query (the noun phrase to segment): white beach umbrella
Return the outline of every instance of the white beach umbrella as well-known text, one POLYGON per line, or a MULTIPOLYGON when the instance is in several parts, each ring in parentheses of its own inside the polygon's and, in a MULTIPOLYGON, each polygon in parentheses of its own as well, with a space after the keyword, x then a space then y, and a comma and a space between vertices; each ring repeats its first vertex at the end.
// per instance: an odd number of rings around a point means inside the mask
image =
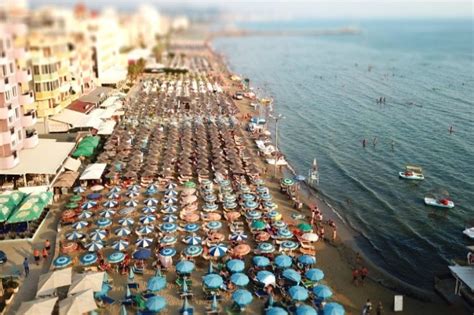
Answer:
POLYGON ((16 314, 29 315, 53 314, 54 307, 59 297, 50 297, 48 298, 38 299, 26 302, 22 302, 16 314))
POLYGON ((37 297, 52 295, 57 288, 69 285, 71 284, 72 271, 72 267, 57 270, 41 275, 38 281, 38 285, 37 289, 36 296, 37 297))
MULTIPOLYGON (((90 272, 81 274, 75 273, 72 278, 72 282, 70 288, 69 286, 68 295, 76 294, 81 292, 85 290, 92 289, 94 292, 101 291, 105 272, 90 272)), ((38 313, 34 315, 39 315, 38 313)))
POLYGON ((77 294, 71 296, 59 302, 59 315, 74 315, 88 313, 97 309, 98 308, 95 301, 94 296, 94 292, 92 289, 88 289, 77 294))

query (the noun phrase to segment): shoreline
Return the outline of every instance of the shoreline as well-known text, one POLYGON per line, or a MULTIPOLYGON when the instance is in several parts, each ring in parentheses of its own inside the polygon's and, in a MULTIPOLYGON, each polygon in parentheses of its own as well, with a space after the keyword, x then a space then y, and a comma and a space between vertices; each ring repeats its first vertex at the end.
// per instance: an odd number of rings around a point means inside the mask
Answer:
MULTIPOLYGON (((434 290, 423 289, 406 282, 392 274, 374 261, 373 256, 377 253, 370 253, 370 244, 364 235, 351 226, 344 218, 340 211, 331 204, 331 200, 324 196, 315 188, 310 186, 305 181, 302 191, 306 191, 307 196, 302 196, 303 203, 307 205, 311 202, 316 201, 320 210, 323 215, 325 220, 330 219, 336 222, 338 234, 339 244, 330 244, 329 246, 334 247, 347 266, 352 267, 355 255, 359 253, 363 259, 365 265, 371 269, 368 278, 372 280, 375 285, 390 291, 393 295, 400 294, 410 297, 422 303, 431 302, 436 304, 441 303, 448 305, 434 290)), ((226 70, 225 74, 233 74, 232 70, 227 60, 226 56, 216 51, 211 42, 206 42, 211 53, 226 70)), ((250 105, 251 99, 245 99, 236 104, 242 112, 254 112, 250 105), (248 108, 241 108, 246 105, 248 108)), ((283 167, 280 175, 287 174, 296 175, 290 161, 287 160, 288 165, 283 167)), ((274 140, 274 133, 269 136, 274 140)))

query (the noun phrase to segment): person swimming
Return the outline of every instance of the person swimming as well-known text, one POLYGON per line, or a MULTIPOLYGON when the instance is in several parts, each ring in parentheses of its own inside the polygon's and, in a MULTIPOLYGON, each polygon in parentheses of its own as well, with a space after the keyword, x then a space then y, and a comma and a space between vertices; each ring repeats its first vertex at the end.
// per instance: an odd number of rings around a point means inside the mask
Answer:
POLYGON ((366 139, 363 139, 362 142, 363 147, 365 148, 366 146, 366 139))
POLYGON ((449 128, 449 134, 452 134, 454 132, 452 124, 449 128))
POLYGON ((374 137, 373 142, 373 146, 375 147, 377 143, 377 137, 374 137))

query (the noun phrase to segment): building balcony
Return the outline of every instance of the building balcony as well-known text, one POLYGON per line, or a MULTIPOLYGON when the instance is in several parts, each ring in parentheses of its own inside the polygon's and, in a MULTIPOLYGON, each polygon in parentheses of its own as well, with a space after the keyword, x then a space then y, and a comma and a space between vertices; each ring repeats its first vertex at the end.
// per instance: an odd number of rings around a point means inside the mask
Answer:
POLYGON ((7 56, 6 52, 2 51, 4 52, 0 52, 0 64, 8 64, 9 60, 9 58, 7 56))
POLYGON ((14 154, 4 157, 0 157, 0 169, 10 169, 14 167, 19 164, 19 159, 15 151, 14 154))
POLYGON ((36 92, 35 95, 36 100, 41 100, 56 99, 60 94, 59 88, 53 91, 36 92))
POLYGON ((26 52, 25 48, 15 48, 14 51, 14 58, 18 60, 21 60, 27 58, 27 50, 26 52))
POLYGON ((27 130, 25 134, 27 134, 26 135, 23 142, 23 148, 25 149, 29 149, 37 146, 39 141, 38 135, 37 131, 33 129, 34 130, 27 130))
POLYGON ((57 80, 59 79, 59 75, 58 72, 52 72, 54 73, 47 74, 33 75, 33 78, 36 83, 46 81, 52 81, 57 80))
POLYGON ((32 80, 32 73, 30 69, 18 69, 16 73, 16 78, 18 82, 28 82, 32 80))
POLYGON ((28 92, 20 95, 19 96, 19 104, 22 105, 28 105, 33 104, 35 100, 34 97, 34 93, 31 91, 28 92))
POLYGON ((36 110, 30 110, 23 115, 22 118, 21 122, 23 127, 25 127, 25 128, 34 126, 37 122, 37 114, 36 110))
POLYGON ((10 105, 6 107, 1 107, 0 110, 0 119, 3 119, 8 120, 9 118, 10 117, 15 115, 13 108, 10 105))
POLYGON ((2 93, 11 89, 10 83, 10 79, 7 77, 2 77, 4 78, 0 78, 0 93, 2 93))

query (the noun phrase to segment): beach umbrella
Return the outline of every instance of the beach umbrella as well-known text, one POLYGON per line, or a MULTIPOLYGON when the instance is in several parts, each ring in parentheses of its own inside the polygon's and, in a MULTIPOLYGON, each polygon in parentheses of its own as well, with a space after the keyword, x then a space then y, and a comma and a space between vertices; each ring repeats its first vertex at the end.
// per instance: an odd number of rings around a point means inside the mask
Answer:
POLYGON ((258 207, 258 203, 257 203, 254 201, 245 201, 244 203, 244 207, 250 210, 252 210, 258 207))
POLYGON ((164 194, 165 197, 176 197, 178 194, 176 190, 166 190, 164 194))
POLYGON ((200 226, 197 224, 193 223, 189 223, 184 226, 184 230, 187 232, 195 232, 199 230, 200 226))
POLYGON ((147 214, 151 214, 155 212, 156 212, 156 207, 152 206, 147 206, 143 208, 142 211, 143 213, 147 214))
POLYGON ((209 230, 217 230, 221 229, 223 225, 222 224, 220 221, 211 221, 207 223, 206 226, 209 230))
POLYGON ((230 278, 230 281, 237 286, 242 287, 243 287, 249 284, 249 278, 246 274, 238 272, 237 273, 233 273, 230 278))
POLYGON ((165 308, 167 303, 166 304, 166 299, 160 296, 153 296, 149 298, 148 298, 145 303, 146 309, 152 312, 158 312, 165 308))
POLYGON ((287 268, 291 267, 292 263, 292 260, 290 256, 286 255, 279 255, 275 257, 274 262, 276 267, 280 269, 287 268))
POLYGON ((163 202, 166 204, 172 204, 177 203, 178 199, 176 197, 172 196, 165 196, 163 202))
POLYGON ((70 197, 69 200, 70 202, 75 203, 82 200, 82 196, 78 195, 74 195, 70 197))
POLYGON ((304 265, 311 265, 316 263, 316 258, 314 256, 306 255, 302 255, 297 258, 298 262, 304 265))
POLYGON ((81 186, 77 186, 73 188, 73 192, 77 194, 85 192, 85 188, 81 186))
MULTIPOLYGON (((187 195, 182 197, 182 204, 186 205, 191 204, 197 201, 197 197, 194 195, 187 195)), ((176 198, 172 196, 168 196, 167 199, 174 198, 176 198)))
POLYGON ((195 266, 193 262, 185 260, 181 260, 183 261, 178 262, 176 266, 176 271, 181 274, 188 274, 192 272, 194 270, 195 266))
POLYGON ((245 201, 254 201, 255 199, 255 195, 247 193, 243 194, 242 193, 241 198, 245 201))
POLYGON ((340 303, 330 302, 332 303, 328 303, 324 306, 323 313, 325 315, 344 315, 345 313, 345 311, 342 305, 338 304, 340 303))
POLYGON ((245 264, 243 260, 237 259, 231 259, 226 262, 226 266, 228 270, 232 273, 237 273, 242 272, 245 268, 245 264))
POLYGON ((150 278, 147 283, 147 290, 152 292, 156 292, 161 290, 165 288, 167 283, 166 278, 161 276, 154 276, 150 278))
POLYGON ((114 210, 110 209, 106 209, 102 211, 101 210, 100 214, 102 217, 109 218, 113 216, 116 212, 114 210))
POLYGON ((236 201, 237 197, 233 194, 225 194, 223 197, 223 201, 227 203, 231 203, 236 201))
POLYGON ((312 232, 312 228, 310 224, 306 223, 301 223, 299 224, 298 224, 297 228, 304 233, 307 232, 312 232))
POLYGON ((275 203, 271 201, 265 201, 263 204, 264 208, 267 210, 274 210, 278 208, 278 205, 275 203))
POLYGON ((191 181, 188 181, 184 183, 184 187, 187 188, 196 188, 196 184, 195 183, 191 181))
POLYGON ((202 211, 210 212, 218 210, 218 205, 213 203, 205 203, 202 209, 204 210, 202 211))
POLYGON ((253 264, 258 267, 266 267, 270 265, 270 261, 267 257, 263 256, 254 256, 252 259, 253 264))
POLYGON ((71 264, 72 262, 72 260, 70 256, 64 255, 63 255, 56 257, 53 261, 53 265, 57 268, 63 268, 71 264))
POLYGON ((147 206, 156 206, 158 204, 158 200, 154 198, 148 198, 144 200, 144 204, 147 206))
POLYGON ((163 206, 161 212, 164 213, 174 213, 178 211, 178 207, 174 205, 170 204, 168 204, 163 206))
POLYGON ((93 215, 92 212, 85 210, 81 212, 78 216, 78 218, 82 220, 90 218, 93 215))
POLYGON ((324 277, 324 273, 322 270, 315 268, 311 268, 313 269, 309 269, 305 272, 305 276, 308 280, 316 282, 322 280, 324 277))
POLYGON ((153 232, 154 230, 152 226, 148 225, 144 225, 142 226, 136 231, 138 235, 139 234, 145 235, 153 232))
POLYGON ((132 255, 134 259, 142 260, 146 260, 146 259, 150 258, 151 254, 151 250, 150 249, 142 248, 134 252, 133 255, 132 255))
POLYGON ((178 227, 177 224, 173 223, 164 223, 159 226, 161 227, 159 227, 162 232, 171 233, 176 231, 178 227))
POLYGON ((183 241, 185 244, 190 245, 201 245, 202 243, 202 238, 199 236, 192 234, 194 235, 189 235, 184 238, 183 241))
POLYGON ((118 251, 121 251, 127 249, 129 245, 129 242, 121 239, 116 241, 112 244, 112 248, 118 251))
POLYGON ((81 209, 86 210, 90 209, 96 206, 98 204, 95 201, 89 200, 87 201, 86 201, 81 205, 81 209))
POLYGON ((115 186, 111 187, 109 191, 113 193, 119 193, 121 191, 121 187, 119 186, 115 186))
POLYGON ((223 206, 225 209, 229 209, 229 210, 237 208, 238 204, 235 202, 225 202, 223 206))
POLYGON ((168 190, 172 190, 176 188, 177 186, 175 183, 171 182, 170 182, 166 184, 165 189, 168 190))
POLYGON ((291 238, 293 237, 293 233, 287 229, 285 228, 281 229, 278 229, 277 234, 278 237, 281 238, 291 238))
POLYGON ((115 234, 118 236, 123 237, 129 235, 131 233, 130 229, 127 228, 123 226, 121 227, 120 227, 116 229, 115 230, 115 234))
MULTIPOLYGON (((126 194, 127 197, 131 198, 135 198, 139 196, 139 192, 135 191, 128 191, 126 194)), ((133 200, 134 202, 134 199, 130 199, 129 201, 133 200)), ((135 204, 134 206, 136 206, 135 204)))
POLYGON ((275 251, 275 248, 272 243, 268 243, 265 242, 258 244, 257 248, 260 252, 265 253, 271 253, 275 251))
POLYGON ((87 253, 83 255, 82 255, 79 260, 82 266, 88 266, 97 262, 98 258, 96 253, 87 253))
POLYGON ((231 183, 230 180, 224 179, 226 180, 221 180, 219 183, 219 185, 224 187, 225 186, 230 186, 231 183))
POLYGON ((260 220, 254 220, 251 224, 251 228, 254 230, 264 230, 266 227, 266 223, 264 221, 260 220))
POLYGON ((286 315, 289 313, 286 310, 280 307, 271 307, 267 309, 266 308, 265 315, 286 315))
POLYGON ((96 225, 100 227, 106 227, 111 225, 112 223, 112 221, 110 219, 106 218, 100 218, 96 221, 96 225))
POLYGON ((89 223, 86 221, 78 221, 74 223, 73 222, 72 227, 75 229, 81 229, 88 226, 89 223))
POLYGON ((326 299, 331 297, 333 294, 332 290, 327 286, 325 285, 318 285, 313 288, 313 293, 318 297, 322 299, 326 299))
POLYGON ((104 246, 102 241, 93 241, 85 245, 85 248, 90 252, 95 252, 103 248, 104 246))
POLYGON ((177 239, 176 236, 170 235, 165 235, 160 239, 160 243, 166 245, 170 245, 176 243, 177 239))
POLYGON ((172 257, 176 255, 176 249, 175 249, 171 247, 165 247, 160 250, 160 255, 164 257, 172 257))
POLYGON ((276 279, 274 274, 273 273, 266 270, 260 270, 259 272, 258 270, 256 277, 257 281, 265 285, 266 286, 271 285, 275 285, 276 279))
POLYGON ((153 239, 145 237, 141 238, 138 238, 135 244, 136 244, 136 246, 144 248, 148 247, 152 244, 153 240, 153 239))
POLYGON ((107 200, 107 201, 103 203, 103 206, 107 208, 113 208, 117 206, 118 204, 118 202, 114 200, 107 200))
POLYGON ((292 286, 288 291, 288 293, 291 299, 295 301, 303 301, 307 299, 308 299, 309 295, 307 290, 304 287, 300 286, 292 286))
POLYGON ((76 232, 78 231, 73 231, 73 232, 66 234, 66 239, 74 241, 77 240, 81 239, 85 236, 84 235, 83 233, 76 232))
POLYGON ((211 289, 215 289, 220 288, 223 284, 224 281, 223 280, 221 276, 217 274, 211 274, 208 274, 203 277, 203 283, 207 288, 211 289))
POLYGON ((212 194, 207 194, 209 195, 206 195, 202 198, 207 202, 215 202, 217 200, 216 196, 212 194))
POLYGON ((288 227, 288 226, 285 221, 277 220, 279 221, 274 221, 270 224, 274 227, 278 229, 287 229, 288 227))
POLYGON ((242 184, 241 186, 240 184, 239 190, 244 193, 246 193, 250 192, 250 187, 248 185, 242 184))
POLYGON ((148 214, 144 214, 146 215, 141 215, 140 218, 140 222, 143 224, 148 224, 156 220, 156 216, 148 214))
POLYGON ((264 193, 259 196, 261 200, 266 201, 270 201, 272 198, 271 194, 267 193, 264 193))
POLYGON ((269 192, 269 189, 267 187, 259 185, 259 186, 256 187, 257 194, 258 193, 260 194, 267 193, 269 192))
POLYGON ((281 213, 275 210, 272 210, 270 211, 265 215, 272 220, 280 220, 282 216, 281 213))
POLYGON ((79 207, 80 206, 76 203, 74 202, 70 202, 66 204, 65 207, 67 209, 75 209, 79 207))
POLYGON ((295 315, 318 315, 317 311, 311 306, 302 304, 296 307, 295 315))
POLYGON ((304 233, 301 237, 303 240, 311 242, 315 242, 319 240, 319 236, 315 233, 304 233))
POLYGON ((97 229, 93 231, 89 234, 90 239, 94 241, 99 241, 104 239, 107 235, 107 231, 106 231, 102 229, 97 229))
POLYGON ((102 198, 102 195, 100 193, 94 192, 96 193, 92 193, 87 195, 87 199, 93 200, 97 200, 102 198))
POLYGON ((283 242, 280 245, 281 249, 288 250, 293 250, 298 248, 299 246, 299 244, 293 241, 288 240, 283 242))
POLYGON ((249 211, 245 214, 247 218, 252 219, 260 219, 262 217, 262 213, 260 211, 252 210, 250 211, 249 211))
POLYGON ((224 244, 216 244, 218 245, 214 245, 209 248, 209 253, 211 257, 220 257, 224 256, 228 249, 224 244))
POLYGON ((203 248, 201 246, 195 245, 189 245, 184 249, 184 253, 186 256, 193 257, 199 256, 203 252, 203 248))
POLYGON ((172 223, 177 221, 178 219, 179 218, 175 215, 173 215, 167 214, 169 215, 164 215, 163 218, 163 222, 165 222, 172 223))
POLYGON ((243 232, 236 232, 238 233, 233 233, 229 238, 230 240, 235 242, 239 242, 247 240, 248 236, 243 232))
POLYGON ((129 191, 138 191, 142 188, 139 185, 135 184, 131 185, 126 189, 129 191))
POLYGON ((158 191, 158 186, 155 184, 151 184, 147 187, 146 191, 149 192, 154 193, 158 191))
POLYGON ((247 244, 239 244, 233 248, 233 254, 237 256, 243 256, 249 254, 251 250, 250 246, 247 244))
POLYGON ((125 202, 125 206, 130 207, 135 207, 139 204, 138 203, 137 201, 133 199, 129 199, 129 200, 125 202))
POLYGON ((121 252, 114 252, 108 256, 108 261, 111 263, 118 263, 122 262, 125 258, 125 254, 121 252))
POLYGON ((294 181, 292 179, 288 178, 285 178, 281 180, 281 184, 285 186, 290 186, 294 185, 294 181))
POLYGON ((123 218, 118 220, 119 224, 121 224, 123 226, 130 226, 134 224, 134 220, 131 218, 123 218))
POLYGON ((296 270, 292 269, 285 269, 282 274, 282 277, 288 280, 293 281, 297 283, 301 282, 301 275, 296 270))
POLYGON ((136 210, 134 209, 136 208, 131 207, 128 207, 121 209, 119 212, 120 215, 124 216, 128 215, 136 210))
POLYGON ((252 295, 249 291, 242 289, 237 289, 232 295, 232 299, 236 304, 240 306, 244 306, 249 304, 251 303, 253 299, 252 295))

